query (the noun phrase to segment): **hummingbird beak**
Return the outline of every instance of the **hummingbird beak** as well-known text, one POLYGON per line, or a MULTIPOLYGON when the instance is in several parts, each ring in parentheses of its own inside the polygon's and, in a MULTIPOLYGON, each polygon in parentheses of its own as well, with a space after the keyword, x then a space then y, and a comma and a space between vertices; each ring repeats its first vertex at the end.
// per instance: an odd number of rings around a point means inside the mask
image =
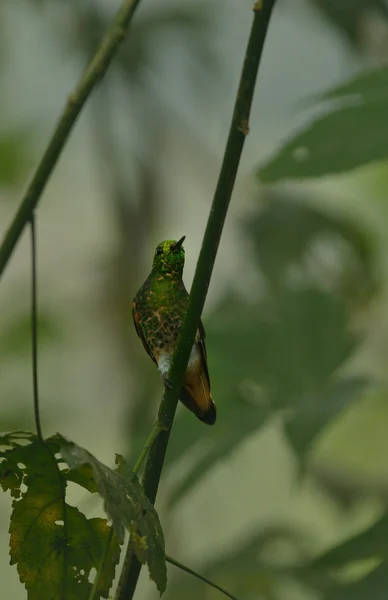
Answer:
POLYGON ((180 240, 176 242, 176 244, 172 247, 173 251, 179 250, 181 248, 184 241, 186 237, 187 236, 183 236, 180 240))

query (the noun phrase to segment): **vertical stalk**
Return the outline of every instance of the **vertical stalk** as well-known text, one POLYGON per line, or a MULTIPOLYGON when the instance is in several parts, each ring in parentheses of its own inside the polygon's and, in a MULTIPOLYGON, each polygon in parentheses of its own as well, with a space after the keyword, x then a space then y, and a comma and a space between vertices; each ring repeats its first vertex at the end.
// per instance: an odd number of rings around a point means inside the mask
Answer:
MULTIPOLYGON (((256 80, 265 40, 273 8, 276 0, 257 0, 253 8, 254 16, 243 65, 231 125, 221 168, 197 264, 186 312, 168 376, 171 386, 165 389, 158 411, 158 422, 162 429, 148 454, 143 481, 145 493, 151 502, 155 502, 172 424, 175 414, 179 393, 207 293, 213 268, 238 169, 246 136, 249 132, 249 118, 256 80)), ((141 567, 129 544, 116 595, 116 600, 129 600, 133 598, 141 567)))

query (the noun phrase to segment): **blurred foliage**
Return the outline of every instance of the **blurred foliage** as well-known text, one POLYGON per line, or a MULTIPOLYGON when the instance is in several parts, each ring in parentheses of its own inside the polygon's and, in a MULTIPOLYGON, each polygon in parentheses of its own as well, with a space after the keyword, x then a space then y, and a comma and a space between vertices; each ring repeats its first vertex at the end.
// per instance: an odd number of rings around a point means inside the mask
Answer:
POLYGON ((257 172, 262 182, 269 183, 289 178, 307 178, 339 173, 353 169, 388 158, 388 144, 385 132, 385 123, 388 104, 388 68, 384 66, 364 73, 337 87, 323 95, 323 99, 336 101, 334 108, 298 133, 280 149, 274 157, 257 172))
MULTIPOLYGON (((338 31, 348 42, 354 49, 362 50, 365 45, 365 38, 369 32, 367 27, 368 19, 375 19, 384 24, 388 34, 388 5, 386 0, 369 0, 366 2, 363 0, 308 0, 338 31)), ((370 35, 373 35, 373 29, 371 25, 370 30, 370 35)))
POLYGON ((373 559, 388 560, 388 515, 386 512, 382 517, 377 520, 372 526, 360 533, 340 544, 332 548, 324 554, 315 559, 312 564, 312 567, 320 569, 325 568, 336 568, 343 567, 353 562, 365 559, 373 559))
MULTIPOLYGON (((0 359, 3 361, 23 358, 31 353, 31 314, 21 313, 14 315, 2 315, 3 325, 0 340, 0 359)), ((37 326, 40 344, 47 344, 63 342, 65 334, 58 315, 52 313, 47 309, 40 309, 37 320, 37 326)))
POLYGON ((357 221, 341 216, 338 212, 333 215, 310 203, 307 197, 286 194, 279 191, 269 191, 262 200, 263 207, 260 211, 243 219, 244 231, 251 237, 254 253, 254 257, 268 284, 276 288, 280 287, 285 281, 290 282, 297 280, 322 287, 329 292, 333 292, 354 308, 359 308, 373 296, 378 290, 380 275, 377 270, 375 246, 371 234, 363 229, 357 221))
MULTIPOLYGON (((284 589, 289 588, 291 582, 300 593, 304 587, 312 591, 328 587, 332 580, 328 574, 308 573, 303 565, 308 552, 309 545, 302 532, 287 526, 269 526, 259 531, 247 534, 243 542, 232 541, 229 548, 225 549, 219 556, 209 560, 201 566, 201 573, 215 581, 222 581, 224 586, 237 597, 246 600, 277 600, 284 597, 284 589), (273 557, 283 557, 280 561, 273 557)), ((176 577, 173 586, 174 594, 167 593, 168 600, 178 597, 184 597, 190 600, 202 597, 205 592, 204 584, 196 580, 187 585, 187 576, 182 574, 176 577)), ((216 592, 206 587, 206 597, 210 600, 218 598, 216 592)))
MULTIPOLYGON (((155 61, 158 57, 155 47, 163 46, 163 38, 171 37, 176 41, 183 38, 185 42, 185 50, 192 54, 192 59, 199 61, 200 71, 212 71, 216 65, 210 42, 209 14, 205 3, 201 2, 191 6, 172 5, 161 8, 157 6, 145 16, 140 13, 131 27, 131 34, 120 50, 109 77, 118 70, 122 78, 123 83, 133 91, 134 84, 147 85, 146 80, 149 69, 153 69, 155 61)), ((75 28, 71 30, 72 46, 77 50, 83 52, 88 48, 91 53, 99 42, 107 26, 110 15, 104 10, 93 2, 86 2, 76 14, 75 23, 75 28), (83 35, 84 30, 89 31, 88 36, 83 35)), ((148 101, 143 92, 143 100, 148 101)))
POLYGON ((31 133, 30 129, 18 130, 11 129, 4 132, 0 132, 0 187, 8 188, 20 183, 26 177, 27 171, 31 164, 31 133))
MULTIPOLYGON (((286 288, 262 301, 250 306, 241 301, 226 301, 212 316, 208 326, 210 368, 213 380, 214 398, 219 398, 222 405, 216 431, 206 434, 207 445, 201 443, 202 456, 192 467, 188 467, 173 492, 171 501, 176 502, 219 460, 231 452, 251 434, 259 429, 275 411, 285 411, 285 433, 294 451, 302 459, 316 437, 330 421, 351 403, 362 397, 367 380, 363 377, 345 378, 339 373, 357 347, 357 340, 349 331, 347 309, 343 303, 321 290, 303 287, 295 289, 286 288), (239 383, 244 380, 259 386, 257 392, 253 385, 239 392, 239 383), (242 394, 244 399, 235 401, 242 394)), ((173 455, 178 456, 188 449, 191 440, 181 432, 177 440, 173 433, 171 442, 173 455)))
MULTIPOLYGON (((378 386, 369 373, 353 368, 353 362, 363 345, 363 333, 353 329, 356 308, 367 308, 378 292, 381 280, 373 237, 364 224, 324 208, 323 197, 319 208, 300 195, 268 191, 261 206, 240 223, 257 273, 261 296, 245 300, 233 290, 223 297, 206 322, 209 360, 214 396, 220 407, 216 428, 206 428, 183 409, 177 414, 167 458, 167 467, 178 474, 167 494, 170 508, 185 498, 202 479, 274 419, 278 418, 300 474, 310 473, 313 449, 341 414, 365 398, 367 386, 378 386), (183 473, 174 467, 189 458, 183 473)), ((206 3, 189 6, 173 5, 150 10, 135 20, 129 37, 92 103, 94 131, 108 207, 114 217, 117 245, 108 264, 109 285, 102 285, 106 294, 104 311, 112 320, 113 335, 126 361, 137 375, 137 401, 128 407, 133 452, 143 443, 154 416, 153 395, 155 382, 148 377, 148 365, 132 347, 132 335, 128 327, 129 304, 149 250, 148 241, 155 233, 163 207, 159 186, 163 144, 169 127, 176 124, 177 116, 155 91, 150 75, 155 69, 165 39, 181 40, 188 50, 188 62, 218 82, 211 27, 206 3), (132 123, 140 126, 136 146, 118 142, 115 115, 119 104, 112 100, 112 89, 123 100, 132 123), (147 129, 138 114, 147 115, 147 129)), ((230 539, 224 551, 201 565, 202 572, 245 599, 290 600, 289 589, 296 586, 293 598, 322 598, 326 600, 386 600, 387 582, 386 512, 366 529, 315 557, 311 533, 280 524, 242 533, 240 541, 230 539), (355 564, 361 568, 351 576, 343 577, 343 570, 355 564), (364 561, 375 561, 365 576, 364 561)), ((388 157, 385 126, 388 98, 388 71, 385 66, 367 71, 321 96, 327 111, 294 137, 258 173, 263 182, 276 182, 286 178, 308 178, 344 172, 388 157)), ((33 0, 40 10, 54 11, 53 30, 61 29, 60 42, 84 64, 93 52, 111 16, 103 5, 92 1, 63 3, 33 0)), ((388 11, 385 0, 309 0, 355 51, 362 51, 373 27, 373 18, 387 29, 388 11)), ((24 177, 28 162, 28 138, 7 133, 0 137, 0 186, 14 185, 24 177)), ((29 318, 26 314, 2 332, 0 354, 3 361, 20 356, 29 348, 29 318)), ((167 590, 168 598, 216 598, 219 594, 182 574, 175 573, 167 590)), ((387 500, 361 481, 358 492, 343 476, 341 493, 332 493, 322 476, 320 483, 342 509, 363 490, 367 498, 387 500)), ((76 470, 67 473, 67 481, 75 481, 93 493, 98 487, 88 460, 81 460, 76 470)), ((40 341, 61 340, 61 328, 54 317, 41 310, 40 341)), ((24 466, 14 463, 12 485, 15 489, 27 477, 24 466)), ((80 522, 76 542, 81 543, 83 526, 80 522)), ((377 384, 383 389, 388 385, 384 379, 377 384)))

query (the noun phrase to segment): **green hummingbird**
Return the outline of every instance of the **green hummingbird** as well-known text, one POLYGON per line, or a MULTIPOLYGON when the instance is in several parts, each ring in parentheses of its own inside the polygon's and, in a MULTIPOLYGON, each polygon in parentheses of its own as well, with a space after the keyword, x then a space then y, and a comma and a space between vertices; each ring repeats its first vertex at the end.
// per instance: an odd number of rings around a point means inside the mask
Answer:
MULTIPOLYGON (((176 343, 188 302, 188 295, 182 279, 185 257, 185 252, 182 245, 185 239, 185 235, 179 241, 169 240, 160 243, 157 247, 154 255, 152 269, 148 277, 134 298, 132 307, 134 324, 138 335, 142 342, 145 349, 157 366, 164 381, 168 384, 167 377, 176 343)), ((216 419, 216 407, 211 395, 209 374, 207 364, 207 358, 204 327, 200 321, 190 356, 179 397, 183 404, 202 421, 210 425, 214 424, 216 419)))

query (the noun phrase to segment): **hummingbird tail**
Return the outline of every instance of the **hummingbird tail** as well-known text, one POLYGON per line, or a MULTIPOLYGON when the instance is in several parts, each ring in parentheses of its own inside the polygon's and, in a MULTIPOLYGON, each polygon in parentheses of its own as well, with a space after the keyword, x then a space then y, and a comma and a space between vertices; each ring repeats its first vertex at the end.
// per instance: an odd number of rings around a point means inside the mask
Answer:
POLYGON ((216 406, 212 398, 207 380, 200 376, 195 385, 186 384, 186 386, 181 390, 180 397, 181 402, 203 422, 210 425, 214 424, 216 420, 216 406))

